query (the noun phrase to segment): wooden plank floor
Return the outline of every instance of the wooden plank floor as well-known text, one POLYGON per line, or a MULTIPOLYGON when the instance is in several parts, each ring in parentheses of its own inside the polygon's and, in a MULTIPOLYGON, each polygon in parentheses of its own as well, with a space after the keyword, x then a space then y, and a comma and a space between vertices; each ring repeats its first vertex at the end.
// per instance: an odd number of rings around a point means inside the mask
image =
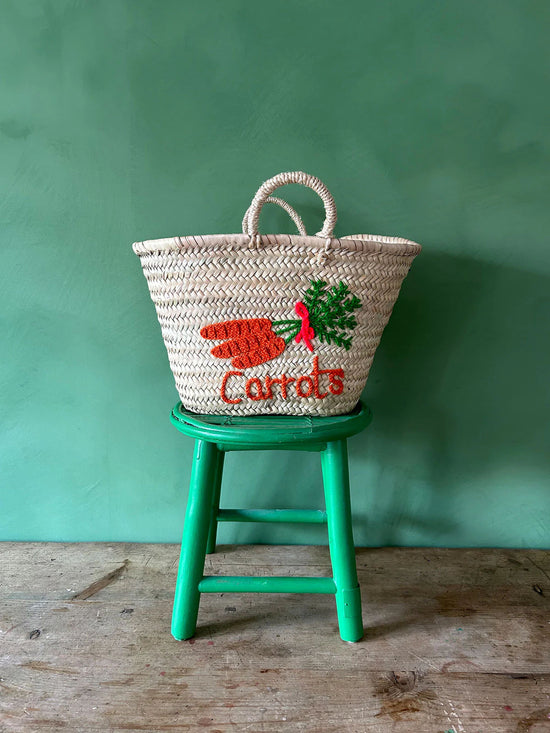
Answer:
MULTIPOLYGON (((229 594, 202 597, 197 637, 184 643, 173 640, 168 630, 179 550, 175 545, 0 543, 0 731, 199 731, 203 732, 258 731, 449 733, 550 732, 550 553, 539 551, 483 550, 361 549, 357 551, 366 633, 365 640, 352 646, 339 640, 332 596, 229 594)), ((331 575, 326 547, 223 547, 207 560, 209 574, 282 574, 331 575)))

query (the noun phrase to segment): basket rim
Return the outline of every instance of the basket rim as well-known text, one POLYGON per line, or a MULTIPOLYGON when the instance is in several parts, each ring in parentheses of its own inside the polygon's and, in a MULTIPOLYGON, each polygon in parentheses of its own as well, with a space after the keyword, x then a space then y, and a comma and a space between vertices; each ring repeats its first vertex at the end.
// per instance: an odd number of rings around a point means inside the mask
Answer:
MULTIPOLYGON (((203 247, 204 249, 226 247, 248 249, 256 251, 276 246, 305 247, 313 251, 327 248, 327 239, 323 237, 282 234, 265 234, 259 235, 259 244, 252 245, 250 235, 235 233, 237 234, 216 234, 179 236, 134 242, 132 248, 136 255, 142 256, 161 251, 178 251, 188 248, 203 247)), ((389 251, 395 255, 409 256, 418 254, 422 249, 421 245, 411 240, 399 237, 392 237, 383 235, 361 234, 355 234, 329 240, 330 248, 364 253, 389 251)))

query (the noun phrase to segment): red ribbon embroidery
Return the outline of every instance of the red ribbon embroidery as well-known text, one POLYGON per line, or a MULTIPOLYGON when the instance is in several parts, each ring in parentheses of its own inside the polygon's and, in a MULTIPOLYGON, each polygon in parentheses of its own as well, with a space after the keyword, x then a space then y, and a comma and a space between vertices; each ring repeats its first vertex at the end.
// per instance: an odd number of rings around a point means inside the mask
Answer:
POLYGON ((302 339, 306 347, 313 353, 313 347, 310 340, 315 337, 315 333, 309 322, 310 313, 303 302, 300 301, 295 304, 295 313, 301 318, 302 322, 301 328, 294 341, 298 344, 302 339))

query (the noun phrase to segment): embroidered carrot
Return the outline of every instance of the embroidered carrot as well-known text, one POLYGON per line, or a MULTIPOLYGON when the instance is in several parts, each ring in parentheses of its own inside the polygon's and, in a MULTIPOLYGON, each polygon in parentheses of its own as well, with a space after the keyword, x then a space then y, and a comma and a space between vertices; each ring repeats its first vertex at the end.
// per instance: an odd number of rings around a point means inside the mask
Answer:
POLYGON ((264 332, 252 333, 247 336, 243 336, 233 339, 227 341, 214 347, 211 351, 212 355, 218 358, 229 358, 248 353, 252 351, 260 349, 268 344, 278 338, 272 330, 264 332))
POLYGON ((211 349, 212 355, 218 358, 232 358, 232 365, 237 368, 242 369, 261 364, 279 355, 285 349, 285 343, 283 339, 277 336, 271 327, 272 323, 269 319, 255 318, 257 319, 242 319, 217 323, 202 328, 200 332, 202 337, 208 339, 227 339, 223 342, 211 349))
POLYGON ((204 339, 215 339, 224 341, 211 349, 212 356, 222 359, 232 359, 232 365, 238 369, 243 369, 261 364, 278 356, 291 341, 300 342, 310 351, 314 351, 312 341, 315 337, 323 343, 334 344, 348 350, 353 342, 351 333, 358 324, 353 312, 362 306, 359 298, 350 293, 349 286, 342 281, 337 286, 327 287, 327 283, 321 280, 312 281, 302 300, 295 303, 296 318, 272 321, 266 318, 238 319, 220 322, 205 326, 199 332, 204 339))
POLYGON ((275 338, 268 339, 258 348, 242 354, 232 359, 232 365, 238 369, 244 369, 264 363, 280 355, 285 350, 285 343, 283 339, 275 336, 275 338))
POLYGON ((200 332, 201 336, 206 339, 223 339, 236 338, 240 336, 245 336, 249 334, 261 332, 270 331, 272 324, 270 320, 265 318, 253 318, 249 319, 242 319, 226 321, 217 323, 203 327, 200 332))

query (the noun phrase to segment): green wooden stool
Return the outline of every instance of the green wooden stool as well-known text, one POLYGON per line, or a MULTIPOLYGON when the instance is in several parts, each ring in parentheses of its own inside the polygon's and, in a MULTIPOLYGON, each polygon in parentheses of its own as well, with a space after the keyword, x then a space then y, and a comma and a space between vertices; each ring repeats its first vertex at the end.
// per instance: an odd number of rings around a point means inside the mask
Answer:
POLYGON ((341 639, 350 642, 359 641, 363 635, 360 592, 357 577, 351 519, 347 442, 347 438, 362 431, 371 422, 372 414, 367 407, 359 403, 353 412, 343 416, 321 417, 263 416, 239 417, 212 415, 199 415, 186 411, 179 402, 171 413, 171 421, 179 431, 195 439, 195 447, 172 617, 172 635, 179 640, 190 638, 195 634, 201 592, 236 592, 335 593, 341 639), (218 521, 327 523, 333 578, 301 577, 269 577, 203 576, 205 555, 215 551, 218 521), (227 451, 290 450, 320 452, 325 496, 326 511, 282 509, 268 510, 219 509, 224 456, 227 451))

